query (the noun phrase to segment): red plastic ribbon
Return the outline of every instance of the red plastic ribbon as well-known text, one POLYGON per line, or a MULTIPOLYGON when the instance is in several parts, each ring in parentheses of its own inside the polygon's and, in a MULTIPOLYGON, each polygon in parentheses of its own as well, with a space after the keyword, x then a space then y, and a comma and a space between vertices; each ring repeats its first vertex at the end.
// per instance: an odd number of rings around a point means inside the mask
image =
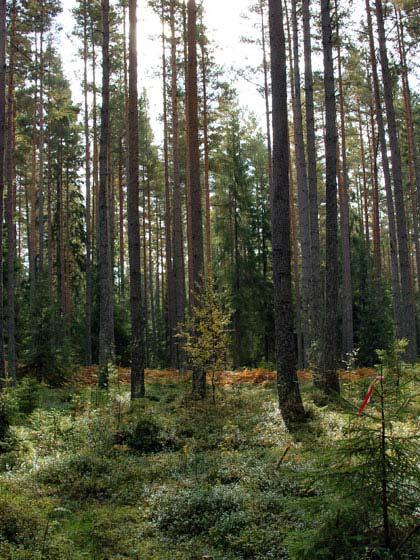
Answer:
POLYGON ((381 378, 381 376, 377 376, 370 385, 367 392, 365 397, 358 411, 358 416, 360 416, 370 401, 376 384, 381 378))

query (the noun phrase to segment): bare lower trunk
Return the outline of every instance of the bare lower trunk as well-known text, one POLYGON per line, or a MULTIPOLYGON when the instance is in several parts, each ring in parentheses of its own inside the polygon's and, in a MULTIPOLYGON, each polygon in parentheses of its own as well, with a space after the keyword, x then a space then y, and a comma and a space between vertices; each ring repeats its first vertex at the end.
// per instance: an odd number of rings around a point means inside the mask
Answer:
MULTIPOLYGON (((340 213, 341 238, 342 260, 342 351, 344 360, 350 355, 353 350, 353 307, 350 244, 349 191, 349 185, 347 167, 347 156, 345 122, 346 118, 345 109, 345 102, 342 75, 340 38, 338 38, 337 54, 338 60, 339 100, 341 151, 338 152, 337 159, 339 160, 341 154, 341 169, 339 189, 340 213)), ((337 23, 337 33, 339 28, 337 23)))
MULTIPOLYGON (((200 163, 198 129, 198 106, 197 83, 197 51, 196 47, 197 39, 197 10, 195 0, 188 0, 188 31, 187 35, 188 41, 187 101, 188 139, 188 169, 190 196, 190 202, 192 257, 191 293, 192 297, 191 304, 195 305, 198 301, 196 296, 201 289, 203 284, 204 262, 202 197, 200 178, 200 163)), ((206 392, 206 385, 205 372, 194 372, 193 379, 193 391, 203 399, 206 392)))
POLYGON ((325 138, 325 144, 326 202, 326 269, 325 284, 326 288, 325 297, 325 323, 323 335, 323 370, 316 382, 325 393, 330 394, 339 392, 339 381, 337 372, 339 351, 338 336, 338 225, 337 198, 337 133, 335 83, 332 46, 332 26, 329 0, 321 0, 322 39, 324 64, 325 118, 326 133, 325 138))
POLYGON ((17 12, 16 7, 16 0, 14 0, 11 7, 11 32, 10 41, 8 93, 7 104, 7 140, 5 162, 5 178, 7 185, 6 214, 7 236, 7 334, 8 377, 13 385, 16 381, 16 352, 15 297, 16 281, 15 276, 16 254, 16 227, 15 223, 16 199, 15 164, 14 160, 15 138, 15 112, 14 81, 15 63, 16 53, 15 49, 17 12))
POLYGON ((137 0, 130 0, 129 8, 130 33, 129 38, 129 100, 128 111, 129 115, 128 122, 129 127, 128 138, 128 218, 130 275, 131 340, 131 398, 133 399, 144 396, 145 391, 144 382, 144 351, 141 284, 140 239, 139 194, 139 152, 137 73, 137 0))
POLYGON ((369 0, 366 0, 366 8, 369 39, 369 50, 372 73, 373 91, 375 103, 375 113, 378 130, 378 137, 381 151, 382 167, 384 178, 388 219, 390 256, 391 282, 393 298, 393 310, 394 320, 396 327, 396 333, 398 338, 402 337, 401 327, 402 321, 401 294, 399 276, 397 237, 395 219, 394 199, 392 191, 391 176, 389 164, 387 144, 386 140, 380 89, 379 84, 377 65, 373 31, 371 10, 369 0))
POLYGON ((383 90, 388 126, 388 132, 390 144, 392 173, 393 177, 399 253, 399 259, 401 290, 402 319, 401 328, 402 333, 408 341, 406 356, 407 360, 414 362, 417 356, 416 321, 408 247, 407 226, 403 188, 401 159, 392 89, 392 80, 388 60, 383 12, 382 0, 375 0, 377 22, 383 83, 383 90))
POLYGON ((314 100, 313 85, 312 62, 311 58, 312 54, 310 17, 310 0, 302 0, 303 31, 304 39, 305 81, 305 106, 306 128, 306 144, 307 152, 309 211, 310 216, 311 264, 311 283, 312 289, 310 301, 311 305, 310 338, 314 348, 311 358, 317 365, 319 357, 315 348, 319 345, 322 317, 322 287, 320 263, 320 252, 318 206, 317 167, 317 161, 315 133, 314 100))
MULTIPOLYGON (((175 0, 171 0, 170 7, 171 49, 171 90, 172 112, 172 153, 173 175, 172 212, 173 238, 172 236, 173 250, 173 267, 175 307, 174 328, 183 323, 185 318, 185 277, 183 243, 182 212, 180 174, 179 168, 180 164, 179 135, 178 90, 177 67, 176 39, 175 30, 175 0)), ((180 341, 177 339, 174 344, 175 362, 176 367, 180 368, 182 363, 182 355, 180 341)))
POLYGON ((289 156, 286 60, 285 35, 283 25, 283 12, 280 0, 269 0, 269 18, 270 32, 273 121, 273 181, 271 197, 271 209, 274 293, 276 352, 278 377, 277 381, 280 410, 286 424, 290 425, 305 418, 305 414, 300 393, 296 370, 296 360, 294 330, 294 319, 292 299, 291 266, 289 156))
POLYGON ((111 251, 109 219, 109 180, 110 176, 108 150, 110 129, 109 118, 110 57, 109 52, 109 0, 102 0, 102 19, 103 41, 102 49, 103 59, 101 123, 99 164, 100 179, 99 184, 99 199, 98 230, 100 234, 98 240, 98 258, 100 293, 99 355, 99 364, 102 370, 99 381, 100 387, 106 387, 108 382, 106 369, 109 363, 114 362, 114 329, 111 257, 111 251))
MULTIPOLYGON (((0 224, 3 225, 3 202, 5 169, 5 153, 7 133, 6 120, 6 26, 6 0, 0 0, 0 224)), ((0 387, 5 377, 4 348, 3 317, 3 235, 0 235, 0 387)))

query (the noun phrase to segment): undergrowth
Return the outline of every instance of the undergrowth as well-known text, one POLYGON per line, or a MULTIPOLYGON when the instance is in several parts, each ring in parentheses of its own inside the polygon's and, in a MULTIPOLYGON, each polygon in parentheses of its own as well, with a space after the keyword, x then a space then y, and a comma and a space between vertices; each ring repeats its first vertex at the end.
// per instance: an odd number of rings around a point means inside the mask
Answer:
MULTIPOLYGON (((43 386, 33 387, 37 397, 32 398, 29 381, 23 387, 3 393, 0 412, 5 418, 0 456, 0 559, 5 560, 82 560, 136 559, 147 560, 226 560, 243 559, 270 560, 316 558, 323 560, 341 560, 387 558, 406 560, 413 558, 420 539, 415 531, 404 543, 405 538, 418 521, 419 512, 413 505, 418 494, 418 472, 414 468, 409 477, 411 511, 393 515, 393 542, 404 545, 384 553, 370 533, 380 521, 374 513, 367 518, 361 499, 353 499, 340 481, 343 465, 336 453, 355 436, 354 422, 366 422, 354 416, 370 381, 350 381, 343 386, 343 400, 334 406, 321 404, 308 382, 303 385, 305 404, 311 420, 303 430, 291 435, 285 428, 278 410, 274 383, 227 386, 218 390, 216 403, 191 401, 188 385, 178 379, 173 382, 155 380, 147 386, 148 397, 131 406, 127 386, 115 382, 107 394, 92 388, 51 390, 43 386)), ((417 431, 418 403, 414 397, 392 427, 395 436, 410 437, 417 431)), ((358 465, 355 453, 346 456, 347 466, 358 465)), ((411 375, 409 391, 414 394, 419 383, 411 375)))

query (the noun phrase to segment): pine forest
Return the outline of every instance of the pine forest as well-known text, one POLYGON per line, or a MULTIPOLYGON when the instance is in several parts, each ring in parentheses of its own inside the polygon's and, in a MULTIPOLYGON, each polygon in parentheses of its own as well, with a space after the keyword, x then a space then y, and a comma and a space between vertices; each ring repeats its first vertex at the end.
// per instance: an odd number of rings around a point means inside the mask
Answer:
POLYGON ((417 560, 420 555, 420 0, 0 0, 0 560, 417 560))

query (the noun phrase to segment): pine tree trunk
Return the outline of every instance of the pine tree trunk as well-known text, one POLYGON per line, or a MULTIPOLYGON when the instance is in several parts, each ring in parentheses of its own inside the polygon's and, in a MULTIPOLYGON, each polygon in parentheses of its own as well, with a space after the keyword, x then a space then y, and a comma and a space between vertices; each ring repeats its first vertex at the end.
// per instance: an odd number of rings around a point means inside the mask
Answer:
MULTIPOLYGON (((38 280, 43 283, 44 279, 43 275, 44 271, 44 198, 44 74, 44 31, 42 26, 40 34, 40 43, 39 62, 40 66, 39 75, 39 149, 38 190, 38 228, 39 248, 38 271, 38 280)), ((41 17, 44 17, 43 14, 44 7, 41 1, 41 17)))
MULTIPOLYGON (((353 352, 353 302, 351 268, 350 243, 349 191, 349 187, 347 167, 347 156, 345 123, 346 119, 345 108, 345 103, 342 74, 340 37, 338 37, 337 47, 338 67, 339 95, 340 128, 341 144, 341 175, 341 183, 339 187, 340 215, 342 257, 342 349, 343 358, 345 359, 353 352)), ((339 26, 337 23, 337 33, 339 36, 339 26)), ((340 156, 340 150, 337 156, 338 161, 340 156)), ((336 1, 336 11, 337 9, 337 0, 336 1)))
POLYGON ((370 121, 369 144, 369 151, 372 191, 372 225, 373 251, 375 275, 376 280, 380 280, 382 275, 381 256, 381 245, 380 222, 379 199, 378 173, 377 158, 377 138, 375 128, 374 112, 372 102, 370 102, 370 121))
POLYGON ((168 362, 173 367, 175 363, 174 342, 175 306, 173 272, 172 249, 172 219, 171 198, 169 174, 168 110, 167 95, 167 72, 166 49, 166 42, 164 26, 164 6, 162 3, 162 51, 163 105, 164 143, 164 185, 165 207, 165 256, 166 278, 165 316, 167 344, 168 348, 168 362))
MULTIPOLYGON (((312 287, 311 298, 311 316, 310 327, 311 333, 310 337, 313 342, 314 346, 318 346, 320 327, 322 323, 322 287, 320 261, 320 251, 318 205, 317 166, 316 143, 315 129, 313 79, 312 66, 312 50, 310 16, 310 0, 302 0, 303 34, 305 70, 305 105, 306 129, 307 167, 310 223, 311 255, 311 283, 312 287)), ((318 352, 315 350, 315 356, 311 356, 314 362, 318 362, 318 352)))
MULTIPOLYGON (((119 145, 118 166, 118 199, 119 221, 118 227, 119 237, 119 283, 120 295, 123 300, 125 299, 125 252, 124 229, 124 221, 125 217, 124 208, 125 199, 124 192, 124 185, 123 181, 124 173, 123 153, 124 153, 123 141, 121 137, 119 145)), ((127 120, 127 127, 128 125, 128 118, 127 120)))
POLYGON ((281 0, 269 0, 269 19, 271 54, 273 141, 273 181, 271 199, 271 211, 273 258, 274 299, 276 350, 278 381, 278 391, 280 410, 287 426, 304 419, 305 415, 300 393, 296 369, 296 362, 291 274, 290 204, 289 179, 289 153, 287 93, 286 58, 285 37, 283 25, 283 13, 281 0))
POLYGON ((193 303, 192 293, 193 285, 193 265, 192 242, 191 209, 191 191, 190 184, 189 163, 190 159, 189 150, 189 117, 188 119, 189 111, 188 104, 189 100, 189 96, 187 92, 188 88, 188 65, 189 61, 188 56, 188 40, 187 17, 187 0, 183 0, 183 33, 184 39, 183 43, 184 47, 184 70, 185 92, 185 101, 184 105, 185 121, 185 178, 186 190, 185 194, 186 202, 187 240, 188 272, 188 303, 190 307, 193 303))
POLYGON ((299 235, 301 250, 302 315, 303 329, 303 343, 304 367, 306 363, 306 351, 311 343, 309 330, 311 290, 311 252, 309 201, 308 182, 303 127, 299 59, 299 44, 297 10, 297 0, 292 0, 292 12, 291 16, 292 22, 293 52, 293 87, 294 91, 293 104, 293 113, 295 152, 295 160, 297 184, 299 219, 299 235))
POLYGON ((267 151, 268 157, 269 187, 271 191, 272 179, 272 144, 271 129, 270 106, 270 100, 269 75, 268 77, 269 71, 267 56, 266 35, 265 29, 264 6, 263 0, 260 0, 260 5, 259 7, 261 19, 261 40, 263 56, 264 87, 265 114, 266 120, 267 151))
MULTIPOLYGON (((173 265, 175 310, 174 319, 174 327, 184 322, 185 316, 185 276, 183 242, 181 190, 179 165, 180 167, 179 130, 178 95, 177 62, 175 26, 175 0, 171 0, 170 5, 171 49, 171 90, 172 112, 172 155, 173 177, 172 210, 172 218, 173 234, 172 238, 173 248, 173 265)), ((180 368, 182 363, 182 354, 180 342, 176 339, 174 348, 175 356, 175 363, 176 367, 180 368)))
POLYGON ((327 394, 338 393, 340 388, 337 370, 339 350, 338 337, 338 225, 337 198, 337 133, 335 83, 333 59, 333 44, 330 5, 330 0, 321 0, 322 41, 324 64, 325 122, 325 144, 326 202, 326 272, 325 283, 326 289, 325 298, 325 323, 323 335, 323 370, 316 384, 327 394))
MULTIPOLYGON (((198 128, 198 106, 197 83, 197 10, 195 0, 188 0, 188 22, 187 29, 188 51, 187 94, 188 147, 188 169, 191 212, 190 210, 191 222, 192 262, 192 284, 191 288, 192 300, 192 306, 197 303, 197 295, 203 285, 204 263, 202 198, 200 179, 200 162, 198 128)), ((193 374, 193 390, 197 395, 204 399, 206 391, 206 377, 205 372, 195 372, 193 374)))
POLYGON ((129 127, 128 136, 128 221, 129 247, 130 277, 131 340, 131 398, 134 399, 145 396, 144 380, 144 348, 142 310, 141 277, 141 266, 140 257, 141 253, 140 238, 139 193, 139 156, 138 109, 137 74, 137 0, 129 0, 129 20, 130 24, 129 39, 129 105, 128 110, 129 116, 128 123, 129 127))
POLYGON ((30 301, 32 306, 34 305, 36 290, 36 263, 37 251, 36 218, 37 172, 37 115, 38 93, 38 76, 37 72, 38 66, 38 48, 37 35, 35 32, 35 47, 34 60, 36 71, 34 83, 34 98, 32 130, 32 148, 31 175, 31 182, 29 198, 29 208, 30 210, 29 219, 28 256, 29 264, 30 296, 30 301))
POLYGON ((86 208, 85 212, 86 232, 86 301, 85 324, 86 347, 85 348, 86 355, 85 357, 86 365, 92 365, 92 338, 91 334, 92 328, 92 291, 93 287, 92 270, 92 254, 91 231, 91 174, 89 126, 88 87, 87 73, 88 55, 88 30, 87 11, 88 7, 87 0, 84 0, 83 40, 84 58, 84 124, 85 146, 85 173, 86 195, 86 208))
POLYGON ((209 151, 208 128, 208 108, 207 85, 207 56, 204 33, 203 18, 201 13, 201 25, 200 42, 201 56, 202 76, 203 132, 204 166, 204 181, 205 203, 205 244, 206 270, 207 274, 211 274, 212 264, 211 229, 211 206, 210 195, 209 172, 209 151))
POLYGON ((15 163, 14 159, 15 141, 15 107, 14 84, 16 51, 15 47, 16 37, 16 27, 17 19, 16 0, 13 0, 11 8, 11 32, 9 44, 9 72, 7 106, 7 139, 5 161, 5 179, 7 186, 6 213, 7 236, 7 336, 8 376, 12 384, 16 384, 16 352, 15 297, 16 281, 15 277, 16 255, 16 227, 15 222, 16 200, 15 163))
POLYGON ((387 208, 390 252, 391 270, 391 282, 393 297, 393 310, 394 320, 396 327, 396 333, 398 338, 402 337, 401 327, 402 321, 401 292, 400 288, 398 254, 397 237, 395 219, 394 197, 393 197, 387 145, 385 131, 377 65, 372 22, 372 18, 369 0, 366 0, 367 25, 369 38, 369 49, 375 105, 375 113, 378 130, 378 134, 381 151, 382 167, 385 187, 387 208))
POLYGON ((411 95, 407 71, 406 50, 404 39, 404 30, 401 17, 401 12, 397 11, 397 17, 398 41, 401 69, 404 116, 405 120, 407 139, 408 163, 408 169, 409 189, 412 217, 412 229, 414 241, 416 268, 417 290, 420 286, 420 236, 419 232, 420 208, 420 187, 419 158, 415 143, 415 134, 411 101, 411 95))
POLYGON ((407 233, 407 225, 404 198, 402 175, 401 155, 399 145, 392 87, 392 79, 389 67, 382 4, 382 0, 375 0, 376 13, 383 84, 383 90, 388 126, 388 132, 391 155, 391 164, 394 186, 394 192, 397 228, 401 289, 402 320, 401 327, 402 333, 408 341, 406 359, 412 362, 416 361, 417 353, 416 321, 409 256, 407 233))
POLYGON ((99 161, 98 136, 97 109, 96 63, 96 52, 94 40, 93 29, 91 29, 92 53, 92 75, 93 105, 92 109, 93 131, 93 158, 92 162, 93 172, 92 220, 92 254, 98 254, 99 247, 98 246, 99 238, 98 234, 99 220, 98 218, 99 214, 99 161))
POLYGON ((103 39, 102 52, 103 56, 102 69, 103 73, 102 80, 102 96, 100 141, 99 170, 100 175, 99 188, 99 211, 98 220, 99 224, 98 255, 100 294, 99 354, 99 364, 102 371, 98 381, 100 386, 104 388, 108 385, 106 366, 114 361, 114 330, 111 253, 108 198, 110 178, 108 151, 110 129, 109 116, 110 59, 109 50, 109 0, 102 0, 102 23, 103 39))
MULTIPOLYGON (((3 225, 3 203, 5 170, 5 154, 7 133, 6 120, 6 33, 6 0, 0 0, 0 224, 3 225)), ((3 319, 3 235, 0 235, 0 387, 5 377, 4 344, 3 319)))

